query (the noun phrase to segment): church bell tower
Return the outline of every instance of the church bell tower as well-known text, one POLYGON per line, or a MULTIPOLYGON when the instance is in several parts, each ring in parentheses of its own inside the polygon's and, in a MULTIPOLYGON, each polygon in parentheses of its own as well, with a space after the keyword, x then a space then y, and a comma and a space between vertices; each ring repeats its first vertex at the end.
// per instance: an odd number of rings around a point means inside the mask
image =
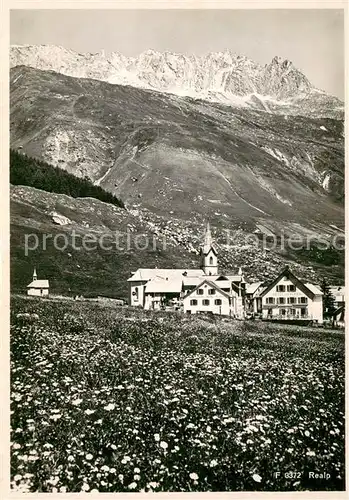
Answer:
POLYGON ((201 266, 206 275, 218 275, 218 261, 217 252, 213 244, 211 232, 209 223, 208 221, 207 225, 204 238, 204 243, 200 250, 201 266))

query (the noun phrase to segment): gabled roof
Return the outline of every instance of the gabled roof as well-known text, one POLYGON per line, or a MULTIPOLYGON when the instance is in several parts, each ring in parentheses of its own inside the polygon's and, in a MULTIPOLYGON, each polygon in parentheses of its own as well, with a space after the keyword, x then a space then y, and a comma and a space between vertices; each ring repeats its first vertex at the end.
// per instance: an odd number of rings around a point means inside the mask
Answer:
POLYGON ((323 295, 323 292, 317 286, 310 283, 306 283, 305 286, 315 294, 313 295, 323 295))
POLYGON ((231 280, 231 281, 236 283, 237 282, 242 282, 240 281, 244 282, 244 279, 242 275, 227 275, 227 278, 231 280))
POLYGON ((243 283, 244 279, 243 276, 239 275, 228 275, 218 274, 216 275, 208 275, 210 276, 210 280, 217 282, 222 282, 227 281, 234 282, 238 283, 242 281, 243 283))
POLYGON ((322 295, 322 291, 321 293, 314 285, 311 285, 311 289, 306 285, 295 276, 290 270, 287 266, 277 277, 277 278, 271 283, 261 292, 260 297, 265 296, 271 289, 275 287, 282 278, 285 277, 290 280, 293 284, 312 300, 316 295, 322 295))
POLYGON ((227 276, 223 275, 217 275, 217 278, 215 279, 216 283, 218 281, 226 281, 230 279, 227 276))
POLYGON ((176 277, 181 278, 185 275, 182 273, 186 273, 186 276, 204 276, 205 274, 202 269, 165 269, 151 268, 153 269, 145 268, 140 268, 126 281, 130 282, 135 281, 144 281, 146 282, 153 278, 157 277, 162 278, 174 278, 176 277))
POLYGON ((184 286, 194 286, 194 287, 201 283, 203 279, 203 276, 183 276, 183 282, 184 286))
POLYGON ((205 245, 200 249, 200 253, 202 256, 202 254, 206 256, 207 255, 208 255, 211 250, 217 257, 217 251, 213 244, 209 246, 205 245))
POLYGON ((228 298, 230 298, 230 295, 219 288, 214 282, 209 280, 210 279, 204 279, 201 283, 188 293, 184 298, 185 299, 191 295, 205 283, 211 286, 216 289, 219 293, 228 298))
POLYGON ((49 288, 49 281, 47 280, 33 280, 28 286, 27 284, 27 288, 49 288))
POLYGON ((256 282, 252 283, 248 283, 246 284, 246 288, 245 290, 246 294, 251 294, 251 295, 255 294, 258 289, 263 285, 263 282, 256 282))
POLYGON ((182 289, 183 283, 182 279, 175 278, 173 279, 160 278, 150 279, 146 285, 145 289, 145 293, 180 293, 182 289))

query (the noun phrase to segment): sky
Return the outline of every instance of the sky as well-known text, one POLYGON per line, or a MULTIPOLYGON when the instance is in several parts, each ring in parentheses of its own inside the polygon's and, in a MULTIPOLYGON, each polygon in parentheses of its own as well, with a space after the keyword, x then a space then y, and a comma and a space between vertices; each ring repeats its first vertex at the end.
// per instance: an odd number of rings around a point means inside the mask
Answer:
POLYGON ((116 51, 128 56, 134 56, 148 49, 198 55, 229 49, 236 53, 244 55, 261 64, 267 64, 276 55, 292 61, 297 68, 301 70, 313 85, 344 100, 344 15, 342 10, 327 9, 217 10, 61 10, 12 10, 10 17, 10 44, 49 44, 58 45, 81 52, 116 51))

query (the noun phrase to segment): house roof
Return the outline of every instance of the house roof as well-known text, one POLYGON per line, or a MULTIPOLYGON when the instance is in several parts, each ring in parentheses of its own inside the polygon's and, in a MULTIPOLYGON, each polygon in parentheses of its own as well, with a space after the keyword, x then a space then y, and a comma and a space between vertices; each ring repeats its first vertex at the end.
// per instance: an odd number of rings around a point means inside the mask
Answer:
POLYGON ((296 286, 306 295, 312 300, 316 295, 322 295, 322 292, 318 288, 313 285, 308 284, 306 285, 293 274, 287 266, 275 279, 272 283, 271 283, 261 292, 260 296, 262 297, 266 295, 270 290, 276 286, 279 281, 284 277, 288 279, 296 286))
POLYGON ((230 298, 230 295, 219 288, 215 283, 215 282, 208 279, 204 279, 201 283, 188 293, 184 298, 184 300, 191 295, 199 288, 205 283, 208 284, 217 290, 219 293, 228 298, 230 298))
POLYGON ((313 295, 323 295, 323 292, 317 286, 310 283, 306 283, 305 286, 315 294, 313 295))
POLYGON ((186 276, 204 276, 205 274, 202 269, 160 269, 156 268, 150 269, 144 268, 140 268, 126 281, 130 282, 135 281, 148 281, 153 278, 157 277, 162 278, 183 278, 183 273, 186 273, 186 276))
POLYGON ((263 283, 264 282, 255 282, 253 283, 247 283, 246 286, 246 290, 245 288, 246 294, 250 294, 253 295, 263 283))
POLYGON ((27 284, 27 288, 49 288, 49 281, 47 280, 33 280, 28 286, 27 284))
POLYGON ((162 278, 158 277, 150 280, 146 285, 145 289, 145 293, 181 293, 183 283, 182 279, 175 278, 171 279, 162 278))
POLYGON ((217 274, 215 275, 208 275, 211 282, 212 281, 217 282, 217 286, 221 281, 223 283, 227 281, 232 282, 238 283, 239 282, 243 282, 244 280, 243 276, 239 275, 231 275, 217 274))
POLYGON ((196 286, 202 282, 203 278, 203 276, 183 276, 183 282, 184 286, 196 286))
POLYGON ((233 282, 239 282, 244 281, 244 279, 242 275, 227 275, 226 277, 233 282))

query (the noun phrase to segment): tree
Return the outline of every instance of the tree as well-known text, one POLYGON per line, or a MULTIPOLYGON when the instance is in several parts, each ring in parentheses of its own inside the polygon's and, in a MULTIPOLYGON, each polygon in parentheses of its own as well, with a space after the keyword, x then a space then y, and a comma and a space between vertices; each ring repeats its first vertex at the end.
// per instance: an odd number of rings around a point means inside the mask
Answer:
POLYGON ((321 290, 323 294, 323 316, 324 318, 328 318, 332 317, 335 310, 335 299, 325 278, 324 277, 321 283, 321 290))

